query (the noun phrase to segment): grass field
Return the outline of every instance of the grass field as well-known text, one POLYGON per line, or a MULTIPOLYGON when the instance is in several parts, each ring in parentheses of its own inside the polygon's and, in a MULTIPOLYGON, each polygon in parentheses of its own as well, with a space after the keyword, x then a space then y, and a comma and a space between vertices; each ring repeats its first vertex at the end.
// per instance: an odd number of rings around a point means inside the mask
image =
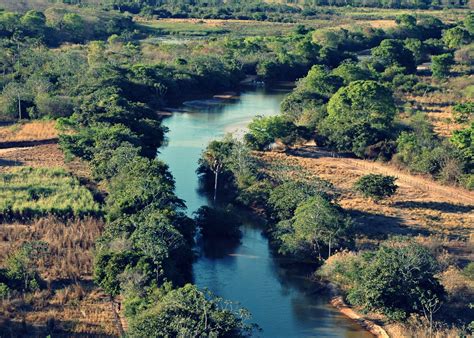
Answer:
POLYGON ((67 217, 71 216, 80 217, 99 214, 100 210, 99 204, 95 202, 92 194, 88 189, 81 185, 77 179, 62 169, 30 168, 27 167, 0 174, 0 217, 7 219, 12 217, 29 219, 47 215, 55 215, 63 217, 67 217))

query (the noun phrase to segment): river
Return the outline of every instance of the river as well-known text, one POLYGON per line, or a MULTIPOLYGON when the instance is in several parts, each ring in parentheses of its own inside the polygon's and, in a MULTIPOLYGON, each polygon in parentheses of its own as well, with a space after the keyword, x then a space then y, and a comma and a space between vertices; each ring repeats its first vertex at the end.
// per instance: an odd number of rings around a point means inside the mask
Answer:
MULTIPOLYGON (((373 337, 357 325, 343 316, 328 304, 327 297, 314 293, 311 283, 304 277, 308 275, 300 271, 290 272, 279 265, 277 259, 271 254, 267 238, 262 235, 262 228, 255 222, 250 221, 242 226, 242 237, 239 244, 218 243, 205 250, 201 249, 199 257, 193 267, 194 283, 201 288, 207 288, 216 294, 226 299, 237 302, 252 313, 252 321, 258 324, 263 330, 257 336, 266 337, 343 337, 349 338, 364 337, 373 337)), ((167 146, 162 149, 159 158, 167 162, 176 181, 176 194, 185 201, 190 215, 202 205, 207 205, 211 202, 200 192, 198 178, 195 171, 200 154, 210 140, 222 137, 227 132, 240 132, 255 115, 269 116, 279 113, 280 103, 289 88, 280 88, 268 89, 260 88, 241 92, 238 98, 222 102, 212 100, 196 101, 186 104, 183 112, 176 112, 163 122, 169 129, 167 146)))

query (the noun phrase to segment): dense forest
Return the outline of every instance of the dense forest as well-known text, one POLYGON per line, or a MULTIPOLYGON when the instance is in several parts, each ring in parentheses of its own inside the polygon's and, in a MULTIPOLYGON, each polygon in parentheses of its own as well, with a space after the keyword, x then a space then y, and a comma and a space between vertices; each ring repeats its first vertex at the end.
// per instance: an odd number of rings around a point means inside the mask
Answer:
MULTIPOLYGON (((258 331, 248 311, 190 283, 197 233, 208 239, 240 238, 234 208, 247 208, 263 217, 274 254, 298 263, 311 262, 317 280, 339 285, 348 302, 366 312, 378 312, 394 323, 424 317, 433 333, 433 315, 438 311, 439 333, 447 326, 463 335, 473 331, 469 296, 473 290, 449 291, 438 276, 449 264, 438 258, 442 255, 412 238, 389 236, 362 251, 355 240, 365 235, 340 201, 340 192, 330 181, 313 176, 282 174, 278 165, 263 162, 263 154, 278 148, 287 151, 311 141, 326 151, 358 159, 392 164, 408 173, 421 175, 461 191, 474 189, 473 115, 472 84, 460 85, 471 92, 455 97, 450 120, 457 127, 447 135, 440 135, 429 118, 412 104, 412 97, 444 92, 450 77, 465 79, 472 75, 472 39, 474 35, 474 15, 467 12, 456 20, 444 21, 433 15, 396 14, 392 26, 380 28, 369 25, 334 27, 332 18, 327 27, 317 28, 309 23, 321 14, 334 15, 338 10, 319 6, 340 6, 432 9, 445 6, 463 7, 465 3, 447 4, 436 2, 309 1, 285 4, 231 1, 67 1, 67 5, 21 11, 0 10, 0 120, 12 130, 32 121, 53 121, 58 132, 57 141, 65 167, 73 162, 82 169, 35 168, 3 169, 0 173, 1 190, 0 215, 2 226, 24 224, 33 229, 42 218, 59 228, 82 224, 95 224, 87 245, 83 239, 64 245, 91 250, 87 274, 113 306, 123 307, 129 336, 249 336, 258 331), (167 142, 167 129, 163 124, 164 113, 186 100, 240 89, 243 80, 251 78, 253 84, 270 86, 281 81, 297 81, 282 103, 280 115, 253 118, 242 140, 230 136, 211 142, 202 154, 197 173, 217 204, 199 209, 194 216, 187 215, 185 201, 175 194, 176 182, 157 150, 167 142), (294 23, 283 34, 245 36, 236 31, 224 31, 180 43, 162 44, 163 31, 143 24, 142 20, 165 18, 232 19, 294 23)), ((11 314, 0 331, 8 333, 22 309, 41 308, 35 297, 55 299, 48 270, 62 258, 58 250, 34 233, 28 240, 19 240, 1 257, 0 290, 5 312, 11 314)), ((358 179, 353 192, 376 203, 386 203, 399 190, 394 176, 369 174, 358 179)), ((68 328, 48 319, 46 333, 68 332, 68 328)), ((80 271, 64 277, 59 271, 57 280, 86 280, 80 271)), ((461 263, 462 275, 472 282, 472 263, 461 263)), ((15 148, 23 140, 1 140, 2 148, 15 148)), ((10 242, 14 235, 5 233, 10 242)))

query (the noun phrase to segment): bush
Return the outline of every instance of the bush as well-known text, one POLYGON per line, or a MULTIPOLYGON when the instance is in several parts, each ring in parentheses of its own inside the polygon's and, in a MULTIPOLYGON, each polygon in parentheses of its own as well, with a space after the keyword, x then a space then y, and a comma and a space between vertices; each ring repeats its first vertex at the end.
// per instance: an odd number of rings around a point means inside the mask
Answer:
POLYGON ((391 241, 381 247, 377 251, 364 253, 355 260, 353 258, 336 271, 343 276, 341 280, 349 285, 348 299, 352 304, 361 306, 368 311, 378 311, 382 312, 391 318, 399 320, 404 318, 411 313, 423 313, 424 302, 428 296, 441 302, 446 294, 443 287, 435 276, 439 271, 439 266, 435 259, 430 253, 428 249, 418 244, 411 242, 407 243, 405 239, 391 241))
POLYGON ((300 135, 298 128, 291 122, 282 116, 273 116, 271 117, 258 117, 252 120, 248 127, 249 131, 245 136, 245 141, 252 149, 261 150, 265 150, 269 145, 277 140, 279 140, 286 145, 294 144, 300 135))
POLYGON ((255 327, 247 322, 250 316, 246 310, 238 308, 232 311, 233 304, 224 301, 208 292, 202 292, 192 285, 188 284, 183 287, 169 292, 155 300, 149 302, 153 305, 130 320, 130 328, 128 334, 132 337, 187 337, 191 336, 206 337, 245 337, 251 335, 255 327))
POLYGON ((377 201, 386 198, 393 196, 396 193, 398 186, 395 184, 396 178, 392 176, 387 176, 375 174, 370 174, 362 177, 355 183, 355 189, 366 197, 369 197, 377 201))

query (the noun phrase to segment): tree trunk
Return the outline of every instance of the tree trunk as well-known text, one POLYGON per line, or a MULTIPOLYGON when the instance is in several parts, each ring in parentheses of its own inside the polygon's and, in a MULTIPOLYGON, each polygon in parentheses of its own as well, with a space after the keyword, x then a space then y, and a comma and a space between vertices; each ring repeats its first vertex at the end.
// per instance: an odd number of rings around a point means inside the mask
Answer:
POLYGON ((214 188, 214 195, 213 199, 215 203, 216 201, 217 195, 218 179, 218 173, 219 175, 218 171, 215 171, 215 175, 214 188))
POLYGON ((21 100, 19 92, 18 95, 18 110, 19 116, 19 120, 20 122, 22 118, 21 109, 21 100))

